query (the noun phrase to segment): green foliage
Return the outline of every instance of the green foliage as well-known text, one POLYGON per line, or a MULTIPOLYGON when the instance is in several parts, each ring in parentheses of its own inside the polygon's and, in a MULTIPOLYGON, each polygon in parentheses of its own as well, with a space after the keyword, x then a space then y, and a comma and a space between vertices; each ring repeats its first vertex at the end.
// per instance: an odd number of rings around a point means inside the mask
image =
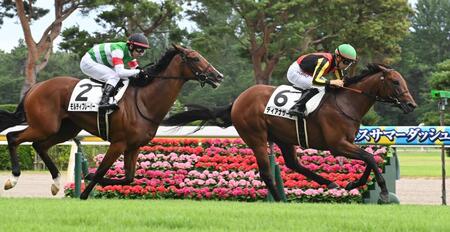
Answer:
MULTIPOLYGON (((151 37, 157 35, 164 35, 165 39, 171 38, 178 42, 185 33, 176 26, 175 20, 181 9, 179 0, 169 0, 154 2, 155 1, 123 0, 116 1, 108 0, 105 1, 98 1, 93 7, 85 9, 85 13, 99 9, 103 9, 97 15, 95 21, 106 29, 106 32, 95 32, 92 34, 84 30, 80 30, 79 26, 75 26, 65 29, 62 33, 63 40, 60 44, 61 49, 75 53, 80 57, 95 44, 113 41, 126 41, 127 36, 136 32, 143 32, 146 36, 151 37)), ((158 46, 154 41, 150 40, 151 47, 158 46)))
POLYGON ((375 111, 372 107, 367 114, 363 117, 362 122, 363 125, 368 126, 377 125, 377 124, 380 119, 380 117, 375 111))
POLYGON ((448 36, 448 31, 450 31, 450 18, 448 17, 450 10, 450 2, 441 0, 419 0, 416 5, 414 14, 411 18, 411 26, 410 35, 405 38, 400 44, 402 48, 401 53, 401 61, 394 67, 401 73, 407 82, 411 93, 419 106, 412 114, 404 115, 397 110, 392 110, 389 106, 385 105, 377 104, 376 109, 377 113, 382 116, 381 123, 385 125, 417 125, 423 121, 428 125, 438 125, 438 121, 437 114, 431 112, 437 112, 436 103, 430 100, 430 84, 435 82, 435 78, 442 80, 448 83, 448 78, 446 81, 444 73, 437 74, 434 79, 431 73, 436 69, 436 64, 450 58, 450 40, 448 36))
POLYGON ((436 69, 435 71, 431 73, 431 76, 429 80, 431 90, 432 89, 450 91, 450 59, 448 59, 436 65, 436 69))
POLYGON ((231 36, 236 37, 237 45, 241 47, 241 57, 249 59, 253 63, 254 76, 257 80, 263 76, 269 80, 272 74, 271 65, 276 66, 276 77, 284 77, 289 62, 283 62, 283 66, 277 66, 278 61, 286 59, 291 62, 301 54, 312 51, 323 50, 333 51, 337 45, 346 42, 354 44, 361 56, 381 58, 389 57, 393 60, 397 58, 400 48, 397 43, 407 34, 409 25, 408 17, 412 12, 404 0, 376 1, 366 1, 362 2, 352 0, 330 1, 311 1, 305 0, 287 1, 251 1, 245 0, 220 2, 209 0, 202 0, 198 6, 188 13, 199 26, 203 33, 209 36, 210 44, 231 36), (213 17, 222 18, 222 24, 210 23, 213 17), (210 33, 219 30, 223 33, 218 34, 210 33))
MULTIPOLYGON (((36 6, 35 4, 36 0, 32 0, 30 1, 25 1, 23 2, 26 16, 31 19, 36 20, 46 15, 49 11, 48 9, 44 9, 36 6), (32 5, 32 7, 30 7, 30 2, 32 5)), ((15 5, 15 1, 11 0, 3 0, 0 4, 0 26, 4 23, 3 18, 5 17, 12 18, 17 15, 16 14, 15 5)))
POLYGON ((0 105, 0 110, 4 110, 10 112, 14 112, 17 106, 17 104, 4 104, 0 105))
MULTIPOLYGON (((424 97, 427 98, 426 103, 427 103, 424 108, 427 109, 420 117, 421 122, 425 123, 425 125, 440 125, 440 112, 437 105, 437 101, 431 99, 430 94, 430 90, 432 89, 450 91, 450 59, 449 59, 437 64, 435 67, 435 71, 432 72, 428 80, 429 84, 429 89, 427 92, 423 92, 423 95, 427 95, 424 97)), ((444 125, 450 125, 450 117, 444 117, 444 125)), ((446 107, 446 114, 450 113, 450 108, 448 104, 446 107)))

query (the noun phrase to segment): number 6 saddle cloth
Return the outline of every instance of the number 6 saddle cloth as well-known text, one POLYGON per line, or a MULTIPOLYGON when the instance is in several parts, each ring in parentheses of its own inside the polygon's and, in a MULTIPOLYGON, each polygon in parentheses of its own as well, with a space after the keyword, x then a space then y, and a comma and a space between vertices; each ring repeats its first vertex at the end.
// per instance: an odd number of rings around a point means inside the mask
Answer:
MULTIPOLYGON (((296 102, 300 97, 302 93, 301 90, 288 85, 282 85, 278 86, 271 96, 265 108, 264 114, 295 120, 297 119, 297 116, 292 115, 288 114, 289 109, 293 107, 296 102)), ((316 110, 320 103, 325 93, 324 87, 323 89, 319 89, 319 93, 310 99, 306 104, 306 115, 310 114, 315 110, 316 110)))
MULTIPOLYGON (((301 97, 302 91, 291 86, 285 85, 281 85, 274 91, 266 106, 264 113, 268 115, 290 119, 295 121, 295 125, 297 141, 300 146, 304 148, 309 148, 307 131, 306 124, 306 119, 298 120, 298 117, 293 115, 288 114, 289 109, 293 107, 297 100, 301 97)), ((325 89, 323 88, 318 90, 320 92, 310 99, 306 104, 306 114, 304 115, 309 115, 317 109, 325 93, 325 89)))
MULTIPOLYGON (((98 81, 94 81, 89 79, 83 79, 78 82, 72 93, 68 107, 68 111, 85 112, 98 112, 98 105, 100 101, 102 96, 104 83, 98 81)), ((117 90, 117 94, 110 99, 110 101, 117 102, 122 98, 129 84, 129 80, 121 80, 124 86, 117 90)), ((118 85, 120 87, 120 81, 118 85)))

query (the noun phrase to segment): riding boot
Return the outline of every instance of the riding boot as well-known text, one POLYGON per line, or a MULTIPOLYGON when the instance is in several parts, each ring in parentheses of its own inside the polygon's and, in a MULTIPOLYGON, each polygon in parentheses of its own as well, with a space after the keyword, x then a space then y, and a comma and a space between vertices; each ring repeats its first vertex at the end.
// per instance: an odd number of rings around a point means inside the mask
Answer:
POLYGON ((105 84, 102 97, 101 96, 101 100, 99 103, 99 110, 116 109, 118 108, 117 104, 113 103, 114 104, 109 104, 109 98, 111 97, 112 93, 114 90, 114 86, 113 86, 109 84, 105 84))
POLYGON ((305 89, 301 96, 299 100, 297 100, 295 105, 290 109, 288 113, 291 115, 295 115, 299 117, 300 118, 304 118, 305 116, 306 104, 308 100, 309 100, 315 95, 319 92, 318 89, 315 88, 305 89))

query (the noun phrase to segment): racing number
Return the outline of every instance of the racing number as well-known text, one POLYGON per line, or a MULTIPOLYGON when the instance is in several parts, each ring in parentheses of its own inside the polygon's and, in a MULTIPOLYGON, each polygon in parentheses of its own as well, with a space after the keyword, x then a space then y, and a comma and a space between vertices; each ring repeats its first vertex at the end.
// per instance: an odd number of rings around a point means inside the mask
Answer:
POLYGON ((274 99, 274 103, 277 107, 281 107, 285 105, 287 103, 288 99, 289 98, 285 95, 284 94, 288 92, 290 92, 290 90, 285 90, 281 91, 276 95, 274 99))
POLYGON ((82 88, 86 87, 86 89, 85 89, 79 93, 75 99, 75 101, 87 101, 88 99, 88 97, 84 97, 83 95, 91 90, 93 86, 91 84, 87 83, 88 84, 83 84, 79 86, 82 88))

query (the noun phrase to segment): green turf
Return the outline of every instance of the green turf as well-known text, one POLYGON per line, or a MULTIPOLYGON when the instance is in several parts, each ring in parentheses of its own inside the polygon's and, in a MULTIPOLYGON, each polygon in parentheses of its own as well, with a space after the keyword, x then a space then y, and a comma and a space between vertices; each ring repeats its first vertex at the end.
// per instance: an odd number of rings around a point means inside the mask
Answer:
POLYGON ((176 200, 95 200, 81 201, 77 199, 38 199, 0 198, 1 215, 0 220, 0 232, 13 231, 146 231, 253 231, 378 231, 446 231, 450 226, 450 211, 448 207, 434 206, 394 205, 384 205, 302 204, 248 203, 231 202, 176 200))
MULTIPOLYGON (((411 151, 398 151, 398 154, 400 166, 400 171, 401 177, 441 177, 441 151, 436 149, 431 151, 421 152, 419 149, 411 151)), ((450 159, 446 156, 446 169, 450 171, 450 159)))

